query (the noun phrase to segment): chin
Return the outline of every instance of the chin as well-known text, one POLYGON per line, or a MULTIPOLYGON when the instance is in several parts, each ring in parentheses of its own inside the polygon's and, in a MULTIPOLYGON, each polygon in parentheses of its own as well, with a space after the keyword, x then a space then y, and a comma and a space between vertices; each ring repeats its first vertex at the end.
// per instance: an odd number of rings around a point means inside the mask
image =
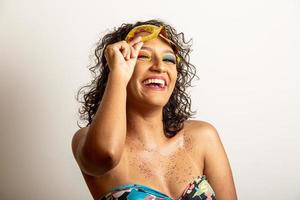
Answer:
POLYGON ((153 107, 161 107, 163 108, 167 103, 167 102, 161 99, 156 99, 152 98, 154 99, 148 99, 144 101, 144 104, 151 105, 153 107))

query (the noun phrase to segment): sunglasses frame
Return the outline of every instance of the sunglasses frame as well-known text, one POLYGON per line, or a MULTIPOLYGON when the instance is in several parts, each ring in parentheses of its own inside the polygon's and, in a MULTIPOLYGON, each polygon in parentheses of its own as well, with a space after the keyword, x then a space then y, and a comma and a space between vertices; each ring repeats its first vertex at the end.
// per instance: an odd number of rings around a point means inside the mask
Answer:
MULTIPOLYGON (((131 40, 135 37, 136 33, 140 31, 141 32, 148 32, 151 34, 147 36, 142 36, 142 41, 144 42, 155 38, 159 36, 165 40, 170 44, 174 45, 177 49, 177 45, 176 44, 161 33, 162 32, 166 35, 165 27, 163 26, 158 26, 150 24, 142 24, 144 25, 137 26, 130 30, 125 39, 125 41, 129 42, 131 40), (142 30, 144 31, 141 31, 142 30)), ((180 58, 176 52, 176 59, 177 63, 179 63, 181 59, 180 58)))

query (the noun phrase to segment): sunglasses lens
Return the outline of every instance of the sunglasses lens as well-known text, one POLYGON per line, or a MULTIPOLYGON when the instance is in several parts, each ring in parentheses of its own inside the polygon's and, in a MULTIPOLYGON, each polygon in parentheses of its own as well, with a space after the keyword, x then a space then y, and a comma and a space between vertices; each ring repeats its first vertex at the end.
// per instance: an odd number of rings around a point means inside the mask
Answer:
POLYGON ((142 36, 142 42, 144 42, 152 39, 156 37, 157 37, 160 32, 162 28, 163 27, 159 27, 152 25, 142 25, 134 28, 130 31, 125 39, 128 42, 132 40, 134 38, 138 36, 142 36))
POLYGON ((146 31, 142 30, 138 30, 140 31, 135 32, 133 37, 130 39, 136 38, 134 37, 141 36, 143 38, 144 38, 152 34, 153 34, 153 33, 146 31))

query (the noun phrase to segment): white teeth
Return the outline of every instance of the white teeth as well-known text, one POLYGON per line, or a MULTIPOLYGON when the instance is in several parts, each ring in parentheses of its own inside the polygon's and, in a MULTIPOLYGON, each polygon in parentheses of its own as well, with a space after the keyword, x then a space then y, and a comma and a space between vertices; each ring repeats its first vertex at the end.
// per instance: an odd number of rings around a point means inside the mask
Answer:
POLYGON ((161 85, 161 87, 164 87, 165 85, 165 81, 161 79, 148 79, 143 82, 144 84, 157 83, 161 85))

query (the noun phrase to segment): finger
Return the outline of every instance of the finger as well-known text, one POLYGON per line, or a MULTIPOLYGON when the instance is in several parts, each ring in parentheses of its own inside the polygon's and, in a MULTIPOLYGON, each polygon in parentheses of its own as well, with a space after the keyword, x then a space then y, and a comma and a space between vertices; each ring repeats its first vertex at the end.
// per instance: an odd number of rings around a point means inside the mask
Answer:
POLYGON ((134 53, 135 51, 134 47, 131 46, 130 58, 135 58, 134 54, 135 55, 134 53))
POLYGON ((132 47, 130 45, 129 48, 128 52, 126 56, 126 59, 129 60, 130 58, 131 53, 132 51, 132 47))
POLYGON ((126 46, 128 47, 127 51, 128 49, 127 53, 126 58, 128 61, 130 58, 130 57, 132 50, 132 46, 130 45, 126 46))
POLYGON ((141 41, 142 37, 140 36, 134 38, 130 41, 129 42, 129 43, 131 46, 141 41))
POLYGON ((113 48, 113 49, 117 49, 116 48, 120 50, 121 51, 122 51, 127 48, 128 50, 128 46, 129 46, 127 42, 125 41, 119 41, 119 42, 112 44, 113 48))
POLYGON ((122 55, 124 58, 125 60, 126 56, 126 48, 122 46, 120 49, 120 51, 122 55))
POLYGON ((122 53, 125 60, 128 60, 130 55, 131 50, 130 49, 130 45, 126 44, 128 45, 124 45, 122 48, 122 53))
POLYGON ((134 43, 132 52, 131 56, 135 58, 139 55, 138 54, 144 43, 143 42, 139 42, 135 44, 134 43))

